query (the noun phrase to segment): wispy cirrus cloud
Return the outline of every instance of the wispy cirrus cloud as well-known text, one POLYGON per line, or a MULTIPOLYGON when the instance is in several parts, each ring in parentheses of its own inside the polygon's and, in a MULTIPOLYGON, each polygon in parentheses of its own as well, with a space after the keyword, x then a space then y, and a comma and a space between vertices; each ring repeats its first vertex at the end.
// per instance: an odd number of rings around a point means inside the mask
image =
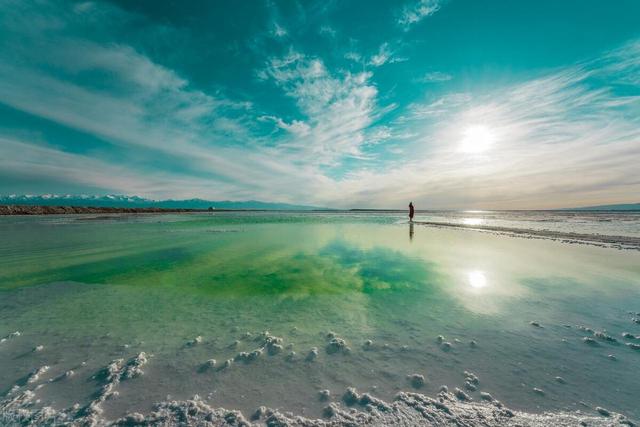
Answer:
POLYGON ((448 81, 452 80, 453 76, 449 74, 443 72, 437 71, 432 71, 426 73, 420 77, 416 79, 416 82, 427 83, 436 83, 448 81))
POLYGON ((373 67, 378 67, 383 65, 391 60, 392 56, 392 51, 391 51, 388 43, 383 43, 380 47, 378 52, 370 58, 369 64, 375 66, 373 67))
MULTIPOLYGON (((295 138, 289 139, 280 146, 304 155, 307 161, 321 165, 334 165, 344 156, 361 157, 362 153, 360 148, 365 142, 365 130, 386 109, 378 107, 377 100, 378 90, 371 82, 372 73, 368 72, 353 73, 349 72, 331 73, 319 58, 310 57, 291 50, 285 57, 271 58, 264 72, 289 97, 294 99, 305 119, 304 125, 305 135, 298 133, 295 138)), ((302 128, 302 121, 295 122, 297 128, 302 128)), ((281 119, 276 119, 276 123, 282 123, 281 119)))
POLYGON ((403 7, 397 20, 397 22, 406 32, 414 25, 418 23, 427 17, 436 13, 441 8, 442 0, 414 0, 403 7))
POLYGON ((275 21, 273 25, 272 33, 274 36, 279 38, 287 36, 288 33, 286 29, 277 23, 275 21))

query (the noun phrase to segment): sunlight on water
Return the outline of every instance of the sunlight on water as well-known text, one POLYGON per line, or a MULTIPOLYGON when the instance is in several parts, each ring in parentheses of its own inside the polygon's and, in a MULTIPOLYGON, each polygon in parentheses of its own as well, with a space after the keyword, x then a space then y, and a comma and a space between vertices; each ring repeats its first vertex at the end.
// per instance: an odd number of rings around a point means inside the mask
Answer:
MULTIPOLYGON (((638 251, 625 251, 499 236, 466 230, 451 230, 399 223, 399 218, 372 215, 270 214, 219 214, 124 217, 82 217, 14 218, 1 220, 0 338, 20 330, 20 338, 6 341, 0 354, 0 389, 6 390, 38 366, 47 364, 53 376, 75 367, 77 378, 39 391, 43 403, 54 400, 58 406, 84 400, 93 393, 91 376, 109 361, 141 350, 153 355, 144 376, 121 387, 121 398, 109 403, 112 414, 148 409, 169 394, 175 398, 210 395, 216 405, 252 411, 261 404, 321 416, 323 403, 317 400, 318 390, 326 388, 341 394, 350 385, 389 400, 399 390, 412 388, 405 376, 418 372, 429 379, 420 391, 434 395, 442 384, 463 387, 463 370, 473 371, 480 379, 481 388, 512 407, 535 411, 581 409, 581 401, 638 416, 636 396, 640 394, 640 353, 627 346, 623 331, 640 335, 632 314, 640 310, 640 257, 638 251), (266 330, 283 339, 283 355, 265 355, 252 363, 212 374, 199 372, 204 362, 212 358, 222 362, 254 349, 253 337, 266 330), (345 340, 349 354, 326 352, 330 332, 345 340), (317 364, 303 362, 313 346, 319 349, 317 364), (601 340, 584 328, 615 336, 616 341, 601 340), (203 344, 194 347, 186 344, 201 335, 203 344), (441 334, 451 347, 445 349, 436 338, 441 334), (588 335, 598 342, 594 345, 584 344, 588 335), (567 380, 562 384, 553 379, 558 375, 567 380), (544 395, 535 394, 533 388, 544 389, 544 395), (295 352, 293 363, 284 356, 295 352)), ((469 393, 479 400, 479 391, 469 393)))
POLYGON ((478 289, 487 286, 487 280, 484 273, 481 271, 472 271, 468 273, 468 277, 469 285, 474 288, 478 289))
POLYGON ((468 225, 479 225, 483 223, 483 220, 480 218, 464 218, 463 220, 463 224, 468 225))

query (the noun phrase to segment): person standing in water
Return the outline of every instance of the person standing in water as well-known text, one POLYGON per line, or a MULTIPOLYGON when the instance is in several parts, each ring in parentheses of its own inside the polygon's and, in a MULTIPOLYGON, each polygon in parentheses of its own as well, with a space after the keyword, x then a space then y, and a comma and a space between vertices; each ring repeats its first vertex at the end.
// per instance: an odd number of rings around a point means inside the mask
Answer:
POLYGON ((414 213, 414 207, 412 202, 410 202, 409 205, 409 219, 411 223, 413 221, 414 213))

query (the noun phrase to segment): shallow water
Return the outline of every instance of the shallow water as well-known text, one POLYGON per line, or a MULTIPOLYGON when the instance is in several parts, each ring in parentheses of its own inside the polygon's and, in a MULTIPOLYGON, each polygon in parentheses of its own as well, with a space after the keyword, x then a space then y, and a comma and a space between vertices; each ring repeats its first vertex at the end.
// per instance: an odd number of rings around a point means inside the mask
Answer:
POLYGON ((512 229, 564 233, 595 234, 613 236, 640 237, 640 211, 553 211, 533 210, 531 211, 423 211, 417 213, 415 220, 447 223, 481 227, 498 227, 512 229))
POLYGON ((198 393, 212 405, 239 409, 250 415, 260 404, 319 418, 326 403, 318 400, 318 390, 327 389, 339 397, 349 385, 387 400, 400 390, 413 390, 407 374, 424 374, 427 383, 418 390, 433 395, 443 384, 463 388, 466 369, 479 377, 478 391, 468 393, 476 399, 484 390, 513 408, 536 412, 553 410, 592 411, 597 405, 639 419, 640 352, 627 346, 627 342, 640 344, 640 325, 632 320, 640 310, 640 253, 542 240, 528 240, 471 231, 414 226, 412 235, 400 216, 365 214, 218 213, 172 215, 22 217, 0 218, 0 336, 8 339, 0 344, 0 394, 21 383, 35 367, 50 366, 42 382, 73 368, 76 376, 51 383, 36 392, 42 403, 59 409, 88 401, 98 385, 92 375, 116 357, 128 358, 142 351, 152 355, 143 376, 120 386, 120 398, 105 402, 105 417, 114 418, 131 411, 147 412, 154 402, 166 399, 187 399, 198 393), (264 354, 250 362, 238 361, 226 370, 204 369, 203 364, 213 357, 219 364, 243 351, 249 352, 261 346, 256 337, 264 330, 284 340, 281 354, 264 354), (350 351, 327 352, 330 332, 345 340, 350 351), (578 326, 605 332, 617 342, 607 341, 578 326), (313 346, 320 350, 316 361, 304 360, 313 346), (448 352, 436 338, 441 334, 452 345, 448 352), (202 342, 191 347, 186 343, 201 335, 202 342), (623 331, 639 336, 638 340, 623 338, 623 331), (12 331, 21 331, 21 337, 7 338, 12 331), (584 343, 583 337, 593 337, 595 344, 584 343))

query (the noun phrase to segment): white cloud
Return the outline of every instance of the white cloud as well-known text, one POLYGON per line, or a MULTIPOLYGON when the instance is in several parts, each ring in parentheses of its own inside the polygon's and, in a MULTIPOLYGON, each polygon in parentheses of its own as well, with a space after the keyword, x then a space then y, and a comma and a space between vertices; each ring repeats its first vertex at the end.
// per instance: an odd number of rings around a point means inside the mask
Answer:
POLYGON ((385 64, 390 63, 406 62, 409 58, 394 56, 394 53, 389 46, 389 43, 384 42, 379 48, 378 52, 371 57, 368 64, 375 67, 379 67, 385 64))
POLYGON ((287 36, 288 34, 287 30, 283 27, 278 24, 279 23, 274 22, 273 27, 272 33, 275 37, 280 38, 287 36))
POLYGON ((273 121, 276 125, 279 128, 289 132, 297 136, 304 136, 308 135, 311 129, 309 125, 302 121, 298 120, 292 120, 290 124, 278 117, 272 116, 261 116, 258 120, 267 121, 273 121))
POLYGON ((374 55, 370 58, 369 64, 378 67, 385 64, 391 59, 392 53, 389 47, 388 43, 383 43, 380 47, 378 53, 374 55))
MULTIPOLYGON (((24 34, 22 25, 12 27, 21 43, 12 45, 14 55, 3 55, 0 61, 0 98, 9 106, 95 136, 103 140, 110 148, 94 153, 96 162, 108 150, 120 152, 118 176, 128 176, 122 171, 128 167, 139 170, 140 154, 129 156, 142 150, 151 158, 171 157, 177 170, 171 176, 172 182, 188 184, 183 186, 165 184, 158 176, 163 176, 162 166, 148 164, 137 176, 148 176, 157 186, 137 187, 132 184, 129 191, 149 196, 151 191, 166 197, 179 197, 198 192, 201 197, 210 197, 227 192, 237 198, 259 198, 289 201, 295 201, 326 179, 310 168, 294 164, 294 159, 275 155, 275 151, 260 146, 260 136, 253 136, 249 102, 231 100, 223 95, 213 96, 192 88, 188 81, 173 71, 155 63, 129 46, 75 39, 57 33, 63 27, 68 34, 75 23, 69 16, 65 25, 53 25, 44 18, 48 37, 43 37, 34 26, 24 27, 30 34, 24 34), (281 191, 295 178, 304 180, 307 187, 281 191), (82 73, 100 73, 108 78, 77 80, 82 73), (73 46, 74 58, 68 58, 68 46, 73 46), (46 72, 47 67, 57 69, 56 73, 46 72), (95 81, 108 88, 91 85, 95 81)), ((87 156, 79 156, 53 148, 47 155, 61 163, 56 170, 53 159, 31 169, 46 182, 55 170, 71 182, 106 186, 115 170, 85 161, 87 156), (86 164, 95 172, 88 175, 86 164), (99 184, 97 176, 104 178, 99 184)), ((23 141, 21 147, 32 146, 16 152, 19 156, 4 156, 3 170, 20 171, 36 157, 42 159, 37 142, 23 141)), ((292 132, 304 133, 304 123, 283 124, 292 132)), ((110 190, 121 191, 119 180, 114 180, 110 190)), ((29 11, 28 15, 38 22, 36 11, 29 11)), ((65 17, 64 10, 54 15, 65 17)))
POLYGON ((332 38, 335 38, 337 34, 337 31, 332 27, 328 25, 322 25, 319 30, 319 34, 325 36, 332 38))
POLYGON ((457 110, 465 105, 468 105, 472 98, 471 94, 467 93, 449 93, 435 100, 425 104, 416 103, 408 106, 407 110, 409 114, 402 117, 402 121, 417 119, 424 119, 424 118, 441 116, 457 110))
MULTIPOLYGON (((393 166, 387 165, 384 171, 356 170, 333 189, 338 194, 352 194, 351 205, 402 207, 409 198, 424 208, 553 208, 635 200, 640 191, 640 175, 636 164, 640 156, 640 96, 619 95, 612 87, 602 87, 590 79, 601 78, 615 69, 616 75, 633 72, 634 62, 614 67, 595 61, 585 64, 566 68, 532 80, 473 97, 463 94, 448 95, 433 102, 412 106, 411 113, 396 125, 395 132, 403 128, 416 134, 403 147, 410 155, 393 166), (479 125, 491 132, 493 143, 482 153, 461 154, 458 146, 469 136, 467 131, 479 125)), ((328 198, 337 197, 330 192, 322 196, 328 198)), ((606 81, 615 81, 614 75, 606 81)))
POLYGON ((433 72, 428 72, 421 77, 415 80, 418 82, 427 83, 435 83, 448 81, 454 78, 449 74, 437 71, 433 72))
POLYGON ((269 62, 266 72, 284 92, 288 96, 294 99, 303 114, 307 116, 305 134, 297 134, 298 138, 288 141, 280 146, 296 152, 312 164, 323 165, 332 165, 345 156, 362 157, 360 148, 365 142, 365 130, 380 112, 376 100, 378 92, 376 88, 371 82, 371 73, 365 72, 354 74, 347 72, 332 75, 320 59, 306 56, 292 51, 283 58, 272 58, 269 62))
POLYGON ((354 62, 360 62, 362 59, 362 55, 356 52, 350 51, 344 54, 344 58, 354 62))
POLYGON ((441 6, 441 0, 418 0, 406 5, 403 8, 397 23, 406 30, 409 30, 411 26, 421 21, 425 18, 437 12, 441 6))

